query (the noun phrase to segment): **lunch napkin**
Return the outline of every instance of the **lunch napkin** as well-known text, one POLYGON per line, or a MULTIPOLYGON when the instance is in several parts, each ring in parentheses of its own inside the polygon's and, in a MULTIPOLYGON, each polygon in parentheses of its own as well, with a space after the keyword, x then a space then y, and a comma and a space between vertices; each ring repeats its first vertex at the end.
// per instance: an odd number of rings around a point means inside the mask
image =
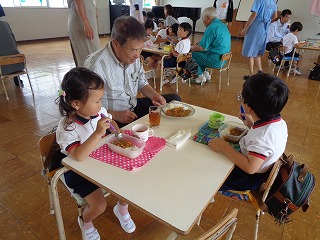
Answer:
POLYGON ((183 145, 190 137, 191 136, 191 132, 190 131, 180 130, 179 131, 167 139, 166 138, 166 142, 168 146, 173 147, 177 149, 183 145))

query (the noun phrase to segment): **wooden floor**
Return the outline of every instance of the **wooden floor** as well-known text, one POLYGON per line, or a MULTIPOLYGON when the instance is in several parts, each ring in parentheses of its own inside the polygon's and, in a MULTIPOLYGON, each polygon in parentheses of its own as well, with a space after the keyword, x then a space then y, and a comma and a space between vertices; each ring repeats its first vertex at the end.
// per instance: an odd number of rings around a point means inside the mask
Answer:
MULTIPOLYGON (((25 77, 22 77, 25 87, 20 89, 14 85, 12 81, 7 81, 6 86, 8 90, 10 101, 6 100, 1 86, 0 98, 0 239, 32 239, 59 239, 54 215, 49 215, 48 196, 46 182, 40 174, 41 166, 38 150, 38 139, 56 125, 60 117, 54 101, 57 96, 60 82, 66 72, 74 66, 68 39, 20 43, 19 48, 27 57, 28 68, 35 94, 35 105, 33 101, 30 87, 25 77)), ((309 69, 312 67, 318 53, 305 50, 301 68, 303 72, 302 76, 295 76, 286 77, 286 71, 281 72, 281 77, 289 86, 291 93, 289 101, 282 114, 288 125, 289 131, 289 137, 286 152, 295 156, 296 161, 302 161, 308 164, 315 175, 320 179, 320 166, 319 162, 320 152, 320 82, 308 80, 309 69)), ((216 72, 211 82, 204 85, 192 85, 190 89, 187 84, 180 83, 179 93, 184 102, 233 115, 238 115, 239 107, 236 97, 243 84, 242 76, 248 74, 246 61, 241 55, 242 40, 232 42, 233 56, 230 75, 230 86, 226 85, 225 76, 223 76, 222 88, 219 92, 216 72)), ((268 214, 262 215, 259 234, 259 239, 285 240, 290 239, 320 239, 320 189, 318 183, 311 198, 311 205, 308 212, 304 213, 300 210, 293 214, 292 221, 284 226, 276 225, 268 214)), ((239 208, 239 221, 233 239, 252 239, 254 220, 254 209, 249 205, 217 195, 214 203, 210 204, 203 215, 201 226, 206 229, 234 207, 239 208)), ((114 197, 108 197, 108 206, 105 213, 93 222, 99 231, 102 239, 128 239, 143 230, 154 220, 133 207, 129 208, 138 230, 131 235, 124 233, 112 211, 115 201, 114 197)), ((77 213, 76 206, 68 194, 61 189, 61 202, 66 231, 67 239, 80 239, 80 231, 76 220, 77 213)), ((263 63, 265 72, 271 73, 272 68, 265 57, 263 63)), ((165 85, 162 93, 175 92, 175 86, 165 85)), ((101 46, 105 45, 109 38, 101 37, 101 46)))

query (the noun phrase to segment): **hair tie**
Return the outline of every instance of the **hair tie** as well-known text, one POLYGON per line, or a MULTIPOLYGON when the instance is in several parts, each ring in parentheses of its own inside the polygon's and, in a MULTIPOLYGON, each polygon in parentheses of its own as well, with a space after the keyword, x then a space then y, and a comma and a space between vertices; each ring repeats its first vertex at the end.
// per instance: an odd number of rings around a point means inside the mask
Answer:
POLYGON ((58 92, 58 96, 61 97, 61 96, 65 97, 66 95, 65 91, 64 91, 61 89, 59 89, 58 92))

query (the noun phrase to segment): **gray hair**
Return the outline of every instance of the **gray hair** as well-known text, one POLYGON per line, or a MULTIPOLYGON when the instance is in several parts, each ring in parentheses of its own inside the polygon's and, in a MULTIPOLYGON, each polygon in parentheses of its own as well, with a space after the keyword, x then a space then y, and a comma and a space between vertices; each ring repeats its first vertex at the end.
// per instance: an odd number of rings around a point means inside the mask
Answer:
POLYGON ((209 17, 211 19, 215 19, 217 17, 217 13, 216 8, 212 7, 207 7, 209 8, 204 9, 202 13, 202 17, 209 17))
POLYGON ((128 16, 121 16, 116 19, 113 26, 111 34, 111 40, 115 39, 121 44, 119 45, 124 45, 127 41, 128 39, 135 40, 140 40, 144 41, 145 40, 146 32, 143 25, 136 19, 134 17, 128 16))

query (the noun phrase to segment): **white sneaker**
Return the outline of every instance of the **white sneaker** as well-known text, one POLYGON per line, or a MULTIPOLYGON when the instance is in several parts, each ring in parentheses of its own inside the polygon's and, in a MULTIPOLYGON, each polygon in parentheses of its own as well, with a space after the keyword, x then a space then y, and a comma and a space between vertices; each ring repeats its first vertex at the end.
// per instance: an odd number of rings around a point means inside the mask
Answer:
POLYGON ((172 84, 176 83, 179 77, 177 76, 173 78, 170 82, 170 84, 172 84))
POLYGON ((203 75, 207 81, 210 81, 211 80, 211 76, 208 71, 204 71, 203 74, 203 75))
POLYGON ((202 75, 198 75, 198 76, 195 81, 197 82, 195 83, 201 84, 205 83, 207 81, 205 77, 202 75))
POLYGON ((121 215, 118 209, 117 204, 113 209, 114 214, 115 214, 119 221, 121 225, 121 226, 125 232, 130 233, 134 232, 136 228, 135 224, 131 218, 130 214, 128 213, 124 216, 121 215), (125 219, 130 219, 126 222, 125 223, 125 219))
POLYGON ((78 222, 80 229, 84 231, 85 232, 85 236, 86 240, 100 240, 100 236, 96 228, 93 226, 87 230, 84 230, 83 224, 83 220, 78 217, 78 222), (82 224, 82 228, 81 226, 82 224))
POLYGON ((293 73, 295 73, 295 74, 300 76, 301 74, 302 76, 302 72, 298 69, 293 69, 293 73))
POLYGON ((162 84, 164 85, 165 84, 169 83, 169 79, 164 79, 166 80, 163 80, 162 84))

